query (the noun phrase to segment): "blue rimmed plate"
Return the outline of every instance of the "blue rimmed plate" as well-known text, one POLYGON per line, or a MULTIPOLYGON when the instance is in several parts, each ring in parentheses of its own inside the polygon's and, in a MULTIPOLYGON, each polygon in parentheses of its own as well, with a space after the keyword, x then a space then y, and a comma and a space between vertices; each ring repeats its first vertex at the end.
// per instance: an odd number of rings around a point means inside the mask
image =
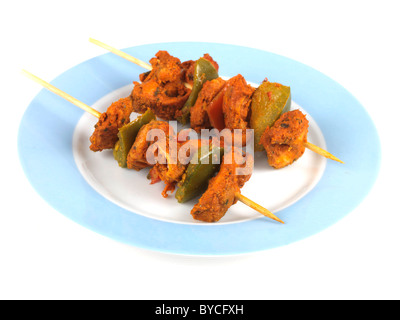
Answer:
MULTIPOLYGON (((166 200, 160 196, 161 186, 149 186, 144 172, 138 173, 121 169, 113 161, 110 152, 88 153, 88 138, 96 120, 64 100, 45 90, 41 91, 30 104, 21 121, 18 143, 21 162, 28 179, 43 198, 61 213, 87 228, 122 242, 149 249, 172 253, 210 255, 236 254, 263 250, 291 243, 317 233, 341 219, 358 205, 371 189, 379 170, 380 156, 379 138, 370 117, 357 100, 339 84, 312 68, 287 58, 263 51, 239 46, 208 43, 162 43, 129 48, 124 51, 146 62, 160 49, 166 50, 183 61, 197 58, 208 52, 220 65, 220 75, 230 77, 240 73, 251 83, 260 83, 264 78, 290 86, 295 107, 303 108, 310 121, 309 141, 328 149, 332 153, 345 161, 345 165, 323 159, 309 152, 291 166, 281 170, 273 170, 267 166, 262 154, 256 154, 256 169, 253 176, 243 189, 243 193, 270 209, 286 222, 282 225, 256 215, 241 204, 234 205, 219 223, 209 224, 193 222, 189 213, 193 203, 179 206, 172 196, 166 200)), ((105 54, 75 66, 52 81, 53 85, 101 111, 105 110, 110 102, 129 93, 133 81, 137 79, 143 69, 112 54, 105 54)))

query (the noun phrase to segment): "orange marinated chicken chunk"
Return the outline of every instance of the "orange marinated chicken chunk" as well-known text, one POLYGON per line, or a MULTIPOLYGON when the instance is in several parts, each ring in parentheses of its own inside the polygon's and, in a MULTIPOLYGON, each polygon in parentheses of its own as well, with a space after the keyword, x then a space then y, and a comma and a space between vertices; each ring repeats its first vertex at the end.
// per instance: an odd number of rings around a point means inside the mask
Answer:
POLYGON ((207 112, 207 108, 211 102, 223 88, 227 82, 221 78, 218 78, 213 80, 205 82, 200 92, 194 105, 191 109, 190 114, 190 120, 191 126, 195 131, 199 132, 203 129, 212 129, 210 122, 207 112))
POLYGON ((133 109, 135 112, 144 113, 149 107, 160 119, 171 120, 175 118, 175 112, 181 108, 188 98, 191 91, 185 85, 185 71, 179 59, 170 55, 167 51, 159 51, 154 58, 150 60, 152 67, 151 71, 140 76, 142 83, 134 82, 134 88, 131 94, 133 109))
POLYGON ((293 163, 295 161, 302 156, 305 150, 305 142, 307 142, 307 138, 309 122, 304 114, 299 110, 294 110, 285 113, 276 121, 272 127, 267 127, 262 136, 260 142, 264 147, 267 153, 268 163, 273 167, 277 169, 282 168, 293 163))
POLYGON ((160 139, 168 139, 169 135, 172 134, 172 129, 167 122, 163 121, 158 121, 154 120, 149 123, 143 126, 139 131, 134 143, 131 148, 128 154, 127 159, 127 168, 134 169, 138 171, 150 165, 146 157, 146 154, 149 147, 160 139), (157 129, 159 130, 152 130, 157 129))
POLYGON ((239 192, 246 182, 250 179, 252 171, 254 159, 247 153, 246 162, 240 165, 237 160, 243 156, 242 152, 238 149, 235 148, 233 152, 225 154, 219 171, 217 175, 209 181, 208 187, 192 210, 191 213, 194 219, 206 222, 215 222, 220 220, 231 206, 237 202, 235 194, 239 192), (242 172, 238 171, 239 168, 246 169, 242 172))
POLYGON ((132 112, 132 102, 130 97, 122 98, 115 102, 110 105, 106 112, 102 113, 96 125, 95 126, 95 130, 90 138, 91 143, 90 148, 93 151, 101 151, 105 149, 112 149, 118 140, 118 129, 125 124, 129 123, 130 119, 130 115, 132 112))
POLYGON ((248 85, 246 81, 242 75, 238 74, 227 81, 227 86, 226 91, 224 95, 223 102, 223 111, 225 124, 226 128, 233 129, 239 129, 246 130, 248 127, 248 123, 250 114, 250 110, 251 98, 255 90, 252 86, 248 85))
MULTIPOLYGON (((134 112, 143 113, 149 108, 160 118, 166 120, 172 120, 176 119, 176 115, 184 105, 189 97, 191 90, 188 85, 193 84, 193 75, 194 61, 187 61, 183 63, 177 58, 172 56, 166 51, 159 51, 154 58, 149 61, 152 66, 152 70, 140 75, 141 83, 136 82, 131 94, 133 108, 134 112)), ((203 56, 217 66, 216 62, 207 54, 203 56)))

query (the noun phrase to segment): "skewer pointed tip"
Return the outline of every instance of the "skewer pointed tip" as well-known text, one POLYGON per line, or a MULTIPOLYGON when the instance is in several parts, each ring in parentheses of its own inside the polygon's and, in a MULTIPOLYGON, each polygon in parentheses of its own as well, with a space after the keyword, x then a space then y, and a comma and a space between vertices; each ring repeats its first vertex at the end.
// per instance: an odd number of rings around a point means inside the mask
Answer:
POLYGON ((265 208, 256 203, 243 195, 241 193, 237 192, 236 194, 235 192, 235 197, 240 201, 246 205, 257 211, 263 215, 267 217, 283 224, 285 223, 271 212, 265 208))
POLYGON ((305 147, 318 154, 323 156, 327 158, 338 162, 344 164, 344 162, 335 156, 331 154, 327 151, 307 141, 305 144, 305 147))

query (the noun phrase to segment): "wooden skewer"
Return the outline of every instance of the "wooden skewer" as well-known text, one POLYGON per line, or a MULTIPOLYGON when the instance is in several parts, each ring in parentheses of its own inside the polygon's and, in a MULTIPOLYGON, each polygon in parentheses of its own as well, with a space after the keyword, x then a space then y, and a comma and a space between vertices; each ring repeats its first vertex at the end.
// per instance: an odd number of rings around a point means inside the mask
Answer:
POLYGON ((29 72, 25 70, 22 70, 22 73, 29 78, 38 83, 50 91, 60 96, 75 105, 87 112, 88 112, 98 118, 100 117, 101 113, 80 101, 59 89, 55 87, 49 83, 43 80, 29 72))
POLYGON ((336 157, 325 150, 307 141, 304 145, 307 148, 312 151, 329 159, 342 163, 344 163, 344 162, 336 157))
POLYGON ((92 38, 89 38, 89 41, 113 53, 123 58, 140 66, 148 70, 152 70, 152 66, 147 63, 136 58, 118 49, 112 47, 100 41, 96 40, 92 38))
MULTIPOLYGON (((152 66, 151 65, 132 56, 120 50, 110 46, 98 40, 92 39, 94 38, 89 38, 89 41, 113 53, 123 58, 140 66, 148 70, 152 70, 152 66)), ((192 89, 192 85, 188 83, 184 83, 185 87, 192 89)))
MULTIPOLYGON (((70 102, 80 108, 98 118, 101 116, 101 113, 80 101, 76 99, 68 94, 36 76, 26 70, 22 70, 22 73, 34 81, 40 84, 45 88, 70 102)), ((237 192, 235 195, 237 199, 265 216, 277 221, 285 223, 278 218, 269 211, 246 197, 241 194, 237 192)))
MULTIPOLYGON (((89 41, 107 50, 140 66, 148 70, 152 70, 152 66, 124 52, 110 46, 100 41, 90 38, 89 37, 89 41)), ((325 150, 319 147, 308 142, 306 142, 305 147, 316 153, 325 157, 332 160, 337 161, 341 163, 345 163, 325 150)), ((186 87, 191 89, 193 87, 189 84, 185 83, 186 87)))
POLYGON ((238 192, 236 192, 235 195, 236 199, 240 201, 246 205, 252 208, 260 213, 265 216, 281 223, 284 224, 284 222, 277 217, 268 210, 238 192))

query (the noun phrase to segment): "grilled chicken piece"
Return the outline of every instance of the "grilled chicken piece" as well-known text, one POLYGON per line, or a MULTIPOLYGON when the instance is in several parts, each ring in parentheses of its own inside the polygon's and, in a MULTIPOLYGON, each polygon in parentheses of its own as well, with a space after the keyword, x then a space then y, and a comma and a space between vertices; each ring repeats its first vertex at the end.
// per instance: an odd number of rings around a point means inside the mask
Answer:
POLYGON ((93 151, 101 151, 105 149, 112 149, 118 140, 118 129, 125 124, 129 123, 130 119, 130 115, 132 112, 132 106, 131 97, 122 98, 115 102, 110 105, 106 112, 102 113, 96 125, 95 126, 95 130, 90 138, 91 143, 90 148, 93 151))
POLYGON ((239 159, 243 158, 242 152, 238 149, 234 149, 233 153, 228 153, 224 155, 222 164, 218 173, 215 177, 210 180, 207 191, 201 196, 198 202, 193 208, 191 212, 194 219, 206 222, 215 222, 220 220, 231 206, 237 202, 235 195, 240 189, 250 178, 252 171, 254 160, 248 153, 246 156, 246 162, 242 164, 239 164, 239 159))
POLYGON ((138 171, 150 165, 146 158, 146 154, 149 147, 160 139, 168 139, 169 135, 173 134, 173 130, 166 121, 158 121, 154 120, 149 123, 143 126, 139 131, 134 143, 129 152, 127 158, 127 167, 130 169, 134 169, 138 171), (157 129, 159 130, 152 130, 157 129))
POLYGON ((191 126, 195 131, 199 132, 203 129, 211 129, 212 127, 208 116, 207 111, 208 106, 211 102, 223 88, 227 82, 221 78, 218 78, 213 80, 205 82, 202 88, 194 105, 191 109, 190 114, 191 112, 190 118, 191 126))
POLYGON ((227 81, 227 86, 226 91, 224 95, 222 109, 223 107, 224 119, 226 128, 233 129, 239 129, 246 130, 248 127, 248 122, 250 114, 249 111, 250 110, 251 98, 255 90, 252 86, 248 85, 246 81, 242 75, 239 74, 232 78, 227 81))
POLYGON ((131 94, 133 108, 134 112, 143 113, 149 108, 159 117, 166 120, 171 120, 175 118, 175 112, 181 108, 188 98, 191 90, 185 87, 185 70, 178 58, 172 56, 166 51, 159 51, 150 61, 153 69, 149 72, 145 73, 140 76, 141 83, 136 82, 131 94))
MULTIPOLYGON (((192 90, 187 87, 187 84, 193 84, 194 61, 190 60, 182 63, 178 58, 172 56, 166 51, 159 51, 153 59, 149 60, 152 66, 152 70, 140 75, 141 83, 136 82, 131 94, 133 108, 134 112, 143 113, 149 108, 160 118, 166 120, 171 120, 176 119, 176 113, 183 107, 192 90)), ((218 68, 218 64, 207 54, 203 56, 218 68)))
POLYGON ((272 127, 267 127, 262 136, 260 142, 264 147, 267 153, 268 163, 273 167, 277 169, 282 168, 293 163, 295 161, 302 156, 305 150, 305 142, 307 142, 307 138, 309 122, 301 111, 297 110, 293 110, 285 113, 276 121, 272 127))

